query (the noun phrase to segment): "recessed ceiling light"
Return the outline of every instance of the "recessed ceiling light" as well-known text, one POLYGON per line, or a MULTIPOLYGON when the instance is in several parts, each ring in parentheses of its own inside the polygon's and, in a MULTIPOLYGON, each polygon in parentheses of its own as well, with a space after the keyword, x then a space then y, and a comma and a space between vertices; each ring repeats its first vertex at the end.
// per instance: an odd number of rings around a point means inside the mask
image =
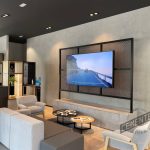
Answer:
POLYGON ((27 6, 27 4, 25 3, 23 3, 18 6, 22 8, 27 6))
POLYGON ((98 12, 95 12, 94 15, 98 15, 98 12))
POLYGON ((98 12, 93 12, 95 13, 91 13, 90 16, 93 17, 99 14, 98 12))
POLYGON ((21 35, 20 34, 19 38, 23 38, 25 36, 21 35))
POLYGON ((10 15, 6 14, 2 14, 1 17, 4 18, 8 17, 10 15))
POLYGON ((53 27, 48 26, 50 27, 45 28, 48 30, 52 28, 53 27))

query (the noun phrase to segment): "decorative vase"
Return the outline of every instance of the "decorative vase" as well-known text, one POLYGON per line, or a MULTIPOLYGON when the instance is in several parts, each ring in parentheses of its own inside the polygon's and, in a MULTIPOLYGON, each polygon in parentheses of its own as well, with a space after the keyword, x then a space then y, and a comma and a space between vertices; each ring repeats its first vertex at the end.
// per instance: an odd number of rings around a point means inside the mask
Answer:
POLYGON ((14 95, 14 85, 10 85, 10 89, 9 87, 10 90, 9 91, 10 95, 14 95))

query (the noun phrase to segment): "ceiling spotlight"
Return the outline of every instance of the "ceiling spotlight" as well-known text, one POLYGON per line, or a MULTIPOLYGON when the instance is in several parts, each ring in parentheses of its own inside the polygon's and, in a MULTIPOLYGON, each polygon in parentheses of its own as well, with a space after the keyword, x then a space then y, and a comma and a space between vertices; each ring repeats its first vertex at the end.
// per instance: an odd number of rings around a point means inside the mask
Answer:
POLYGON ((27 4, 25 3, 23 3, 18 6, 22 8, 27 6, 27 4))
POLYGON ((4 18, 8 17, 10 15, 6 14, 2 14, 1 17, 4 18))
POLYGON ((48 30, 52 28, 53 27, 47 27, 46 29, 48 30))
POLYGON ((99 14, 98 12, 93 12, 95 13, 91 13, 90 16, 93 17, 99 14))
POLYGON ((19 38, 23 38, 23 35, 20 35, 19 38))
POLYGON ((96 13, 95 11, 94 15, 98 15, 97 11, 96 13))

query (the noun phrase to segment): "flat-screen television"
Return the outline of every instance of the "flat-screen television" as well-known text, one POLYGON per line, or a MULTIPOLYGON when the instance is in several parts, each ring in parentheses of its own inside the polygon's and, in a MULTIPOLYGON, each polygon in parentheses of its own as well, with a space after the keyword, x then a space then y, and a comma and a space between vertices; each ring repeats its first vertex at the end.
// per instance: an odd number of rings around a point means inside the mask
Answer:
POLYGON ((68 55, 66 59, 67 59, 67 83, 70 84, 82 86, 93 86, 103 88, 109 88, 113 87, 113 51, 108 51, 106 52, 90 53, 86 54, 82 54, 68 55))

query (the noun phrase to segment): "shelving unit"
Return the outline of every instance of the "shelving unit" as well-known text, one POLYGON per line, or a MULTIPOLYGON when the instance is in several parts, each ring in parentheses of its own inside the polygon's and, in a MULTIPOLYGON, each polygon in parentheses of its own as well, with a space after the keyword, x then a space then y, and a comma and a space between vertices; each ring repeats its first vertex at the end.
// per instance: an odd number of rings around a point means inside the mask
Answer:
POLYGON ((2 74, 3 70, 3 65, 4 64, 0 63, 0 87, 2 85, 3 79, 3 72, 2 74))
MULTIPOLYGON (((0 85, 7 86, 8 88, 8 95, 9 99, 17 99, 15 98, 24 95, 37 95, 38 100, 40 100, 40 87, 37 88, 35 85, 35 79, 36 75, 35 71, 36 67, 35 62, 26 62, 26 43, 17 43, 9 39, 9 51, 7 61, 3 61, 4 59, 3 60, 2 65, 0 62, 0 85), (15 82, 11 81, 11 79, 16 81, 15 82)), ((0 61, 2 56, 3 59, 4 57, 4 55, 0 55, 0 61)))
POLYGON ((31 62, 15 61, 3 61, 2 66, 4 66, 3 73, 2 72, 3 83, 2 81, 3 86, 8 86, 8 95, 9 99, 17 99, 15 98, 24 95, 36 95, 39 102, 40 100, 40 87, 36 86, 35 83, 35 62, 31 62), (12 77, 15 81, 13 84, 10 80, 12 77))
POLYGON ((24 95, 31 95, 29 94, 37 95, 38 100, 40 100, 40 86, 38 89, 35 85, 35 76, 36 78, 35 71, 35 62, 26 62, 27 55, 26 46, 27 48, 26 41, 27 40, 19 41, 18 40, 11 38, 9 35, 8 46, 8 54, 0 53, 0 98, 0 107, 7 107, 8 101, 8 99, 15 100, 17 96, 18 97, 24 95), (14 82, 10 82, 10 79, 15 80, 17 80, 14 82), (4 56, 5 54, 5 58, 4 60, 4 56))
POLYGON ((4 53, 0 53, 0 86, 2 86, 3 78, 3 65, 2 61, 4 60, 4 53))
POLYGON ((35 62, 24 62, 23 70, 24 74, 23 79, 23 95, 35 95, 36 93, 35 88, 36 90, 35 85, 35 62))
POLYGON ((23 62, 19 61, 4 61, 3 64, 4 67, 5 65, 3 72, 3 84, 4 86, 8 86, 8 91, 9 99, 13 99, 19 96, 22 96, 23 86, 23 62), (14 82, 11 80, 15 80, 14 82))

